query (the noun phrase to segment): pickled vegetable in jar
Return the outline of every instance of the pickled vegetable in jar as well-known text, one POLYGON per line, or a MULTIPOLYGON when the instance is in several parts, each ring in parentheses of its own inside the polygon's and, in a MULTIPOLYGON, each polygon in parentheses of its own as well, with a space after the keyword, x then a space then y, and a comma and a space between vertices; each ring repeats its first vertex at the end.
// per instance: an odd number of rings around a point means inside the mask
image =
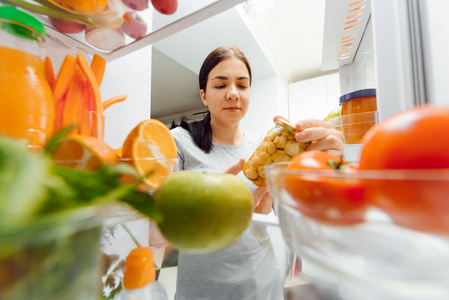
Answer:
POLYGON ((288 162, 295 156, 303 152, 305 147, 310 143, 306 142, 298 142, 295 138, 295 134, 297 131, 294 126, 282 119, 277 119, 275 127, 269 130, 259 146, 256 149, 249 159, 245 163, 242 168, 244 175, 258 187, 266 186, 265 173, 265 166, 275 162, 288 162))
POLYGON ((13 7, 7 6, 0 6, 0 134, 16 138, 27 140, 29 148, 42 148, 53 133, 54 113, 53 95, 45 75, 45 59, 43 46, 45 31, 44 26, 35 18, 13 7))
POLYGON ((362 140, 365 134, 371 127, 377 123, 377 110, 376 89, 364 89, 349 93, 340 97, 341 113, 341 121, 344 140, 346 144, 355 144, 362 143, 362 140))

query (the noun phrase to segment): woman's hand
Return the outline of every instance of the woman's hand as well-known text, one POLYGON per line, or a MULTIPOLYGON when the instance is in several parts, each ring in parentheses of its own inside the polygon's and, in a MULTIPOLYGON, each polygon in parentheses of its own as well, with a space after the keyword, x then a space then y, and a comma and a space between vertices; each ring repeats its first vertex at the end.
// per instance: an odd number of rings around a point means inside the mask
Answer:
MULTIPOLYGON (((270 213, 272 209, 273 203, 271 196, 268 191, 267 187, 260 187, 255 190, 252 193, 254 204, 254 213, 266 214, 270 213)), ((243 164, 245 163, 245 159, 241 158, 238 162, 223 172, 227 174, 237 175, 242 169, 243 164)))
POLYGON ((240 158, 240 160, 236 163, 223 172, 225 174, 229 174, 236 175, 241 171, 242 171, 243 164, 244 164, 246 160, 244 158, 240 158))
MULTIPOLYGON (((305 119, 295 123, 295 126, 298 131, 295 136, 298 142, 312 142, 304 149, 307 151, 315 150, 328 152, 336 156, 343 156, 344 152, 344 145, 342 133, 334 128, 332 123, 317 119, 305 119)), ((275 116, 274 121, 278 118, 286 119, 281 116, 275 116)))
POLYGON ((268 214, 272 211, 273 203, 272 198, 268 191, 267 187, 259 187, 252 193, 253 197, 254 205, 254 211, 255 213, 264 214, 268 214))

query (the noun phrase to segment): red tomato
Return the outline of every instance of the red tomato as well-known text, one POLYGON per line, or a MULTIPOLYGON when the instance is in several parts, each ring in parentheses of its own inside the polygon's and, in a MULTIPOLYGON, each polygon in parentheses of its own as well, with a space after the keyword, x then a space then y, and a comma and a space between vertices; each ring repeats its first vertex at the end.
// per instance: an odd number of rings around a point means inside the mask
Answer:
POLYGON ((154 8, 161 13, 166 15, 170 15, 176 12, 178 5, 178 1, 176 0, 153 0, 151 1, 154 8))
POLYGON ((428 105, 424 105, 401 112, 385 120, 377 127, 373 131, 369 132, 365 138, 360 161, 360 169, 422 169, 449 168, 449 107, 441 107, 428 105))
POLYGON ((430 174, 423 171, 403 171, 403 179, 391 180, 385 179, 388 172, 379 171, 379 180, 373 180, 375 205, 389 214, 397 225, 417 230, 449 235, 449 180, 449 107, 441 107, 429 105, 423 105, 399 113, 385 120, 366 135, 360 161, 360 169, 370 170, 401 169, 431 169, 430 174), (441 176, 436 176, 431 180, 427 179, 438 171, 441 176), (424 174, 411 179, 411 173, 420 174, 424 174))
POLYGON ((354 176, 356 171, 353 166, 349 172, 339 170, 342 162, 341 158, 336 157, 326 152, 318 151, 307 151, 293 158, 289 164, 288 169, 295 170, 304 170, 304 172, 298 172, 298 174, 287 175, 285 179, 285 188, 297 204, 297 209, 305 215, 318 221, 336 225, 347 225, 356 224, 364 221, 364 216, 368 206, 365 195, 365 189, 361 180, 354 176))

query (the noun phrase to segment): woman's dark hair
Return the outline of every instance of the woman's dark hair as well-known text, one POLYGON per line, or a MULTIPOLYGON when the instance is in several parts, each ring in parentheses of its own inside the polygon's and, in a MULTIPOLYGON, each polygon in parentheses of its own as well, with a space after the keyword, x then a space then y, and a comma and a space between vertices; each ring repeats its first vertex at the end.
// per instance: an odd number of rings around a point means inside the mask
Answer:
MULTIPOLYGON (((246 66, 249 72, 250 84, 252 79, 251 70, 249 63, 245 56, 241 51, 241 50, 235 47, 229 47, 223 46, 214 50, 207 56, 202 65, 199 74, 199 89, 206 91, 208 76, 212 69, 219 64, 222 60, 234 57, 241 60, 246 66)), ((187 122, 182 120, 179 125, 172 124, 172 128, 180 126, 189 132, 196 145, 206 153, 210 153, 213 145, 212 142, 212 129, 210 124, 211 120, 210 111, 201 121, 187 122)))

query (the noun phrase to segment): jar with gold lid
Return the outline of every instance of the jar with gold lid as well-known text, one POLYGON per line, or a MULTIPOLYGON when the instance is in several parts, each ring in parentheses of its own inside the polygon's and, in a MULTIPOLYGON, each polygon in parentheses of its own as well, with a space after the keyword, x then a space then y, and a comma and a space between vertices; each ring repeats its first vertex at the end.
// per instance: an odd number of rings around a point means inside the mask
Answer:
POLYGON ((303 152, 308 143, 296 141, 295 137, 296 129, 293 125, 286 121, 280 118, 276 120, 276 123, 275 127, 269 130, 260 144, 242 167, 244 175, 258 187, 266 186, 265 173, 265 166, 275 162, 288 162, 295 156, 303 152))

